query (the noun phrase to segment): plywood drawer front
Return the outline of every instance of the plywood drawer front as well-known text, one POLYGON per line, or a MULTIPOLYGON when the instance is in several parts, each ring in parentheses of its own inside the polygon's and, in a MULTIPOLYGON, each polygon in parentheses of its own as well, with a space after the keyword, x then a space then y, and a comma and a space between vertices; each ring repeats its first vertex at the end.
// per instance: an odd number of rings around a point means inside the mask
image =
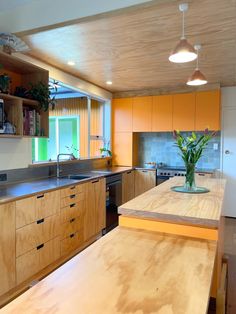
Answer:
POLYGON ((59 212, 60 208, 60 191, 54 191, 52 192, 39 194, 35 196, 16 201, 16 227, 17 229, 34 222, 38 220, 55 214, 59 212))
POLYGON ((76 203, 73 203, 63 208, 61 208, 61 212, 60 215, 61 219, 61 223, 64 223, 68 221, 73 218, 83 215, 84 211, 85 201, 83 200, 76 203))
POLYGON ((77 185, 74 185, 67 188, 62 189, 60 192, 60 194, 62 198, 68 196, 75 194, 82 193, 85 191, 85 184, 81 184, 77 185))
POLYGON ((26 225, 31 223, 37 220, 37 216, 35 203, 36 199, 35 196, 33 197, 31 197, 16 201, 16 228, 19 228, 26 225))
POLYGON ((49 217, 16 230, 16 256, 19 256, 35 248, 41 244, 46 242, 60 235, 60 215, 55 215, 49 217))
POLYGON ((50 193, 41 194, 36 196, 36 200, 35 205, 36 203, 36 208, 37 220, 43 218, 59 213, 60 209, 60 191, 58 190, 59 191, 48 192, 50 193))
POLYGON ((17 284, 19 284, 28 278, 32 276, 37 273, 40 269, 39 260, 39 254, 37 249, 35 249, 17 258, 16 259, 16 270, 17 284))
POLYGON ((68 254, 74 250, 76 250, 83 242, 83 234, 82 229, 81 231, 71 234, 70 236, 66 238, 61 241, 61 256, 63 256, 68 254))
POLYGON ((73 194, 69 196, 62 198, 61 199, 61 208, 65 207, 72 204, 77 203, 79 201, 84 200, 84 193, 80 193, 76 194, 73 194))
POLYGON ((39 250, 39 259, 40 269, 42 269, 46 267, 55 261, 60 258, 60 237, 57 237, 53 239, 52 240, 45 243, 43 248, 39 250))
POLYGON ((32 276, 47 266, 55 261, 60 258, 60 241, 59 236, 45 243, 38 249, 34 249, 23 255, 22 255, 16 259, 17 284, 19 284, 32 276))
POLYGON ((78 216, 80 217, 73 218, 69 221, 62 224, 61 227, 61 239, 63 239, 80 230, 81 230, 83 223, 82 225, 82 221, 83 217, 81 216, 82 217, 78 216))

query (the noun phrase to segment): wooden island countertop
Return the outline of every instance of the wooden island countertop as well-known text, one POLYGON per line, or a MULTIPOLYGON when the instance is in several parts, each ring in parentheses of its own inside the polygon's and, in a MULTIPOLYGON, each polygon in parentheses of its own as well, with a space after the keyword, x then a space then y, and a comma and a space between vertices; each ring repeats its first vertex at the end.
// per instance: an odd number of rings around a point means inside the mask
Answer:
POLYGON ((209 228, 218 228, 221 216, 225 185, 226 181, 223 179, 205 178, 198 177, 196 180, 196 185, 208 188, 210 192, 202 194, 196 194, 178 193, 171 190, 171 187, 177 185, 183 185, 184 181, 184 177, 175 177, 144 193, 119 207, 119 213, 125 216, 147 219, 156 219, 164 221, 194 225, 205 226, 209 228))
POLYGON ((93 244, 40 282, 3 308, 0 312, 4 314, 17 314, 21 313, 28 314, 63 314, 68 313, 73 314, 82 313, 86 314, 145 313, 170 314, 203 314, 207 313, 209 297, 216 251, 216 242, 212 241, 187 238, 164 234, 117 227, 117 228, 93 244))
POLYGON ((171 186, 183 185, 185 178, 181 177, 175 177, 144 193, 119 207, 119 225, 133 229, 139 229, 156 232, 163 232, 167 234, 171 234, 199 239, 212 240, 217 242, 217 251, 214 275, 211 292, 211 297, 216 297, 220 282, 220 277, 222 265, 223 249, 224 218, 222 215, 224 195, 226 181, 222 179, 199 177, 196 178, 196 185, 208 188, 210 192, 202 194, 192 194, 175 192, 171 190, 171 186))

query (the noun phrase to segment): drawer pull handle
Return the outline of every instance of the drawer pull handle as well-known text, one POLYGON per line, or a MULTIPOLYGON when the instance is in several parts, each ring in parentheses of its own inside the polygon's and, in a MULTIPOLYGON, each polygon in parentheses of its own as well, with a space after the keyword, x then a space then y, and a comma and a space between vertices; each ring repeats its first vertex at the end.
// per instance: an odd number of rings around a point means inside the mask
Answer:
POLYGON ((70 238, 72 238, 76 235, 74 234, 72 234, 71 233, 70 238))
POLYGON ((72 190, 75 189, 75 186, 73 186, 69 188, 72 190))
POLYGON ((37 195, 37 199, 45 197, 44 196, 44 194, 40 195, 37 195))
POLYGON ((131 171, 128 171, 127 174, 131 174, 131 171))
POLYGON ((39 220, 38 219, 37 224, 40 224, 44 222, 44 218, 39 220))
POLYGON ((44 247, 44 244, 39 244, 41 245, 37 246, 37 250, 38 250, 44 247))
POLYGON ((74 194, 72 195, 70 195, 71 200, 72 199, 75 198, 76 195, 74 194))
POLYGON ((77 204, 74 203, 72 204, 70 204, 70 208, 76 207, 74 206, 77 204))
POLYGON ((74 222, 75 220, 75 218, 72 218, 70 221, 70 223, 74 222))
POLYGON ((142 170, 143 173, 149 172, 146 170, 142 170))
POLYGON ((96 181, 92 181, 92 184, 99 182, 99 180, 94 180, 96 181))

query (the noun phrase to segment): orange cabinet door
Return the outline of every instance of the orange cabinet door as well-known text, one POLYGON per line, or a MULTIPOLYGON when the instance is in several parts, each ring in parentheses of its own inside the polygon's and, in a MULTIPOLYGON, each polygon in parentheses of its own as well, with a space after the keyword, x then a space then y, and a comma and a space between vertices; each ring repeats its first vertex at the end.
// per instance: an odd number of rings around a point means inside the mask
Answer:
POLYGON ((137 97, 133 98, 133 132, 149 132, 151 131, 152 111, 152 98, 153 97, 150 96, 146 97, 137 97))
POLYGON ((160 96, 153 96, 153 100, 152 121, 152 131, 156 132, 171 131, 172 131, 173 127, 173 96, 171 95, 162 95, 160 96))
POLYGON ((114 165, 125 166, 132 166, 133 160, 133 136, 132 132, 115 132, 113 135, 113 146, 112 144, 113 150, 112 148, 113 154, 113 159, 114 159, 113 163, 114 165))
POLYGON ((187 131, 193 131, 195 128, 195 94, 193 93, 190 93, 186 94, 177 94, 173 95, 173 128, 174 130, 187 131))
POLYGON ((212 91, 196 92, 196 113, 195 128, 197 131, 206 130, 204 129, 208 128, 211 130, 220 130, 220 92, 219 90, 216 90, 212 91))
POLYGON ((112 102, 112 109, 113 127, 113 131, 116 132, 132 132, 132 114, 133 98, 124 98, 120 99, 114 99, 112 102))

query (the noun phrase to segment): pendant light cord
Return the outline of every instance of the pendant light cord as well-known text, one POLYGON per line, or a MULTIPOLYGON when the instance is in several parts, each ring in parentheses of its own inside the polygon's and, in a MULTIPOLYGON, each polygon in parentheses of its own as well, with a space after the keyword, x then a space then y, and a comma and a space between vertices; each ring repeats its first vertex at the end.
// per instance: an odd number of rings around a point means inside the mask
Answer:
POLYGON ((182 15, 182 35, 181 39, 185 39, 185 14, 184 16, 185 12, 183 10, 182 15))
POLYGON ((196 70, 199 70, 199 49, 197 49, 197 63, 196 70))

